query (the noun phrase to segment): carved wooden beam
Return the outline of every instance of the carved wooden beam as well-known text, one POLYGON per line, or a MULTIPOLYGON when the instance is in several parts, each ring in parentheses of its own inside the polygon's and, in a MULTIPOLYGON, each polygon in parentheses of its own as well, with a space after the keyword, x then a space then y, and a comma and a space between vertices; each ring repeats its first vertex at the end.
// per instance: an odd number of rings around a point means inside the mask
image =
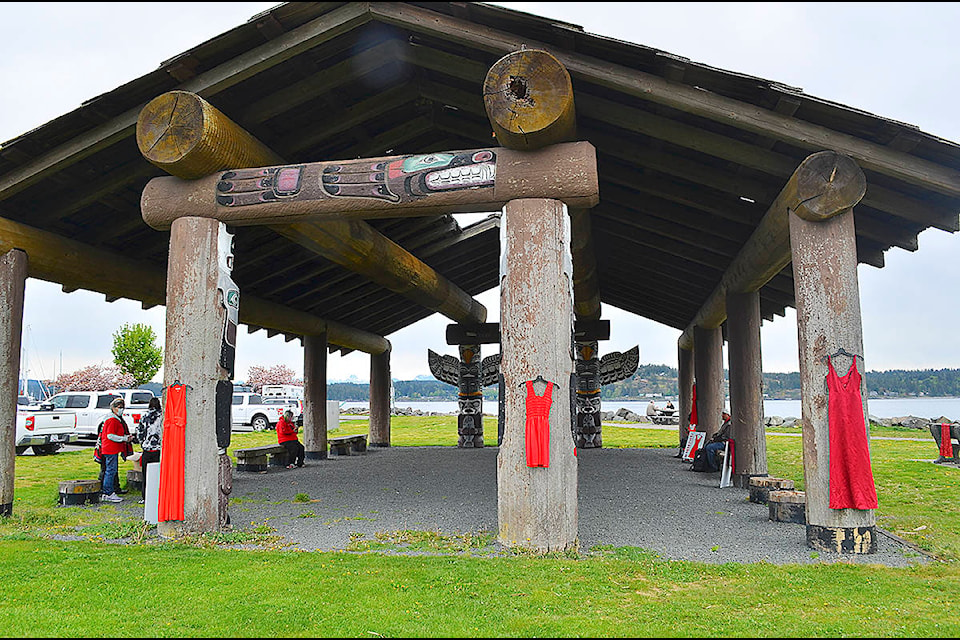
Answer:
POLYGON ((726 293, 744 293, 757 290, 785 267, 791 259, 788 213, 793 212, 805 219, 822 219, 850 209, 862 199, 866 189, 865 175, 851 158, 831 151, 824 151, 807 157, 796 170, 751 236, 726 270, 721 281, 682 334, 679 341, 680 347, 686 349, 692 348, 694 327, 710 329, 719 327, 726 318, 726 293))
MULTIPOLYGON (((198 95, 175 90, 157 97, 144 108, 138 121, 137 141, 142 153, 147 160, 177 177, 188 180, 200 178, 229 167, 248 167, 267 164, 280 165, 285 162, 282 158, 198 95)), ((305 221, 287 225, 270 225, 274 231, 322 256, 391 290, 405 295, 421 305, 437 311, 458 322, 483 322, 486 318, 486 308, 433 269, 362 220, 329 220, 321 224, 305 221)))
POLYGON ((154 178, 145 187, 141 201, 142 216, 149 226, 165 230, 176 217, 193 216, 213 218, 233 225, 280 224, 338 218, 392 218, 499 210, 506 202, 519 199, 548 198, 565 202, 570 207, 593 207, 598 201, 598 181, 595 150, 588 142, 558 144, 532 153, 493 148, 407 156, 397 156, 232 170, 189 181, 173 177, 154 178))

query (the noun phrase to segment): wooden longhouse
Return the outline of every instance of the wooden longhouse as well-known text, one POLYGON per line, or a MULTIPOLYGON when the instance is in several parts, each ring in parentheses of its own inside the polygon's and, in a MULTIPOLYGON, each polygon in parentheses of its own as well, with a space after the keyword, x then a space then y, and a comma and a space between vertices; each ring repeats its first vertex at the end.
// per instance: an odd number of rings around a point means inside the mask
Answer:
MULTIPOLYGON (((857 299, 856 263, 882 267, 887 248, 917 249, 917 235, 925 229, 960 230, 960 147, 913 127, 814 97, 776 82, 712 68, 663 51, 586 33, 575 25, 479 3, 317 3, 282 4, 164 63, 154 71, 0 146, 0 249, 5 255, 0 277, 3 397, 15 398, 24 277, 59 282, 65 291, 83 289, 168 307, 167 370, 212 397, 225 374, 210 369, 205 355, 225 320, 216 300, 218 221, 162 203, 176 220, 150 226, 145 221, 155 179, 174 174, 197 183, 224 170, 478 150, 552 157, 541 166, 560 167, 567 149, 592 149, 596 198, 570 199, 584 173, 571 171, 554 192, 543 182, 507 199, 454 203, 396 218, 391 209, 353 210, 350 218, 234 220, 232 280, 241 293, 238 321, 250 329, 304 339, 306 376, 313 393, 305 438, 308 450, 325 451, 324 403, 325 351, 371 353, 371 445, 389 446, 389 415, 384 414, 391 334, 436 312, 467 326, 487 323, 486 310, 471 297, 538 269, 553 269, 575 289, 572 301, 552 289, 501 290, 502 371, 508 391, 543 367, 562 387, 574 364, 566 344, 571 318, 597 320, 601 302, 683 331, 680 343, 681 415, 687 417, 695 380, 701 430, 715 431, 723 401, 721 345, 730 340, 731 404, 744 455, 739 480, 766 473, 759 393, 759 324, 797 306, 804 396, 808 541, 812 546, 869 552, 873 510, 829 510, 825 503, 827 432, 823 393, 824 357, 840 349, 863 355, 858 304, 838 303, 857 299), (575 138, 550 140, 544 149, 525 149, 494 133, 484 99, 484 82, 497 62, 518 51, 547 51, 570 74, 575 138), (163 165, 162 132, 137 145, 143 108, 164 95, 199 96, 194 117, 221 123, 211 136, 212 162, 181 170, 163 165), (520 256, 518 237, 534 232, 572 253, 572 268, 520 256), (503 212, 462 229, 450 214, 497 201, 503 212), (545 321, 527 333, 533 294, 545 321), (225 151, 238 138, 254 142, 225 151), (541 351, 570 356, 547 361, 541 351), (211 312, 200 320, 192 303, 211 312)), ((520 396, 506 411, 507 435, 500 454, 501 539, 512 544, 527 538, 536 549, 564 549, 576 540, 576 461, 570 450, 547 469, 528 469, 520 458, 523 412, 520 396), (536 525, 559 512, 562 522, 536 525)), ((190 435, 188 428, 185 528, 214 528, 218 520, 207 498, 216 454, 208 433, 190 435)), ((12 505, 13 435, 0 433, 0 509, 12 505)), ((0 424, 11 424, 15 405, 0 406, 0 424)), ((551 413, 551 434, 570 428, 551 413)))

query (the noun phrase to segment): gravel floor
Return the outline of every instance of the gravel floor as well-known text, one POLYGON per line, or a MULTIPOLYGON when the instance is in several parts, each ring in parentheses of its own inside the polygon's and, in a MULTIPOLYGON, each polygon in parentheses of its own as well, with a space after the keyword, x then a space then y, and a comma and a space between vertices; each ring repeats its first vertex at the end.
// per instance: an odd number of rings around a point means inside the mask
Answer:
MULTIPOLYGON (((497 532, 496 446, 472 451, 453 447, 398 447, 371 450, 365 455, 309 461, 303 469, 271 468, 265 473, 235 472, 232 498, 242 500, 230 507, 235 528, 267 523, 296 548, 308 550, 346 549, 352 532, 362 533, 371 540, 375 533, 409 529, 453 533, 497 532), (293 502, 298 493, 308 494, 311 502, 293 502)), ((805 525, 769 522, 767 506, 749 502, 747 489, 718 488, 719 473, 696 473, 674 456, 675 449, 595 449, 579 451, 579 538, 582 551, 598 544, 641 547, 666 558, 714 563, 735 562, 805 563, 828 562, 873 563, 899 567, 931 561, 899 539, 880 530, 877 553, 868 555, 815 554, 805 543, 805 525)))

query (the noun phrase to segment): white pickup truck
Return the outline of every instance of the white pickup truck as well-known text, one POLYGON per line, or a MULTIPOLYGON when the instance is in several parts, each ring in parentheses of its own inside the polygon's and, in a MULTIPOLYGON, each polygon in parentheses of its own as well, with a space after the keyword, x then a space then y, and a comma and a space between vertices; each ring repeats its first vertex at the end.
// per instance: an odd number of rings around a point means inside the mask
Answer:
POLYGON ((77 414, 67 411, 26 411, 16 413, 16 439, 15 450, 17 455, 23 455, 31 446, 35 455, 46 455, 55 453, 65 444, 76 442, 78 438, 76 431, 77 414))
POLYGON ((232 413, 231 418, 233 431, 246 431, 248 426, 254 431, 263 431, 274 427, 281 417, 286 409, 290 409, 296 414, 298 405, 294 402, 279 404, 274 403, 266 404, 261 394, 245 392, 233 393, 232 404, 232 413))
MULTIPOLYGON (((80 438, 93 440, 97 438, 99 425, 107 418, 111 416, 110 403, 121 395, 105 391, 92 392, 68 391, 57 394, 44 402, 44 406, 52 405, 54 410, 76 414, 76 431, 80 438)), ((133 428, 132 424, 128 421, 128 427, 133 428)))

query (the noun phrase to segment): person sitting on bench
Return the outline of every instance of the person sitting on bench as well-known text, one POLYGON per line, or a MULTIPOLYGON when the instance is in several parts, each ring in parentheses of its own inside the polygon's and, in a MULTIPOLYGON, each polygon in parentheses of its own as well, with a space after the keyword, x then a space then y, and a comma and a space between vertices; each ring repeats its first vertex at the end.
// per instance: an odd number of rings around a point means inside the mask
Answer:
POLYGON ((704 448, 708 467, 710 471, 720 471, 720 464, 717 458, 718 453, 723 451, 730 436, 731 422, 731 415, 723 411, 722 415, 723 423, 721 427, 711 438, 704 448))
POLYGON ((297 434, 298 428, 293 419, 293 415, 291 410, 286 410, 281 419, 277 422, 276 427, 278 442, 287 449, 289 463, 287 468, 299 467, 303 467, 304 463, 305 451, 304 445, 298 441, 297 434))

